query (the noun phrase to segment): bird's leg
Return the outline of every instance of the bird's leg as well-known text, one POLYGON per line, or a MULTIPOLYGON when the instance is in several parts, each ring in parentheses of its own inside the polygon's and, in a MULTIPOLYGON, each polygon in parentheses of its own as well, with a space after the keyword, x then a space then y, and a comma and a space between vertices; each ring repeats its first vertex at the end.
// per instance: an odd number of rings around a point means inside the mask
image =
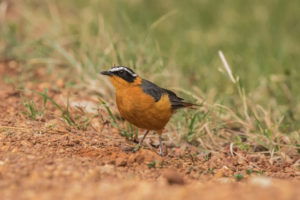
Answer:
POLYGON ((162 145, 162 138, 160 134, 159 137, 159 155, 162 156, 163 156, 162 145))
POLYGON ((149 130, 147 130, 144 135, 142 139, 140 140, 139 145, 141 146, 144 140, 148 134, 149 132, 149 130))
POLYGON ((134 152, 137 152, 141 147, 144 140, 148 134, 149 132, 149 130, 147 130, 144 135, 142 139, 139 141, 138 145, 134 148, 134 152))

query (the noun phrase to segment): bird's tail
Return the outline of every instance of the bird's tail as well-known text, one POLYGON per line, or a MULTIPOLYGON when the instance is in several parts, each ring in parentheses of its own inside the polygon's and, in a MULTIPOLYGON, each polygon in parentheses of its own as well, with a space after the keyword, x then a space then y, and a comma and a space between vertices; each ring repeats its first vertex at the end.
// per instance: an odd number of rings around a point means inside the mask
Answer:
POLYGON ((202 105, 201 103, 200 105, 186 102, 180 101, 173 101, 171 102, 172 104, 172 109, 175 110, 182 108, 187 108, 196 109, 196 107, 198 107, 202 105))
POLYGON ((193 109, 194 107, 194 110, 197 106, 198 107, 202 105, 185 102, 182 102, 183 107, 189 107, 193 109))

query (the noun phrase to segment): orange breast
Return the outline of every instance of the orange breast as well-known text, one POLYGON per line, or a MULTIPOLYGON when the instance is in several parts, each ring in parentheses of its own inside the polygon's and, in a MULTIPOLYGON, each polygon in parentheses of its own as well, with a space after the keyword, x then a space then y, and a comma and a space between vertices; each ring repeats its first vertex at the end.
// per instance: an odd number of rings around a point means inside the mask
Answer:
POLYGON ((140 86, 134 86, 124 89, 120 90, 116 90, 116 100, 119 111, 122 117, 131 123, 140 128, 151 130, 162 130, 165 126, 169 120, 172 114, 170 101, 167 94, 162 96, 158 102, 155 102, 154 98, 149 95, 145 94, 140 86))

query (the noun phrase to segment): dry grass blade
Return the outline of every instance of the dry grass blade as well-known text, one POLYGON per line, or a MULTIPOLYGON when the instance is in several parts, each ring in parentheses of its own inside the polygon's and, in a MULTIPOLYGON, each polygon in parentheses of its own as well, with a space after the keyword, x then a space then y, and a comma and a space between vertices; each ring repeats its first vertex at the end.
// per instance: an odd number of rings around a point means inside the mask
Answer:
POLYGON ((226 59, 222 51, 220 49, 218 52, 221 60, 223 63, 224 67, 226 70, 232 82, 235 83, 237 82, 233 75, 230 67, 226 60, 226 59))

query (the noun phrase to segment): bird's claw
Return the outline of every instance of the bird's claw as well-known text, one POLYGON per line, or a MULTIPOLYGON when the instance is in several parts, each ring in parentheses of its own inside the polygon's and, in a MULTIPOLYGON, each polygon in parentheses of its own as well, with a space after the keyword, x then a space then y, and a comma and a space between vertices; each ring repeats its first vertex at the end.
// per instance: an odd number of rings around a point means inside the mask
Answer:
POLYGON ((161 150, 159 152, 159 156, 163 157, 164 156, 161 150))

